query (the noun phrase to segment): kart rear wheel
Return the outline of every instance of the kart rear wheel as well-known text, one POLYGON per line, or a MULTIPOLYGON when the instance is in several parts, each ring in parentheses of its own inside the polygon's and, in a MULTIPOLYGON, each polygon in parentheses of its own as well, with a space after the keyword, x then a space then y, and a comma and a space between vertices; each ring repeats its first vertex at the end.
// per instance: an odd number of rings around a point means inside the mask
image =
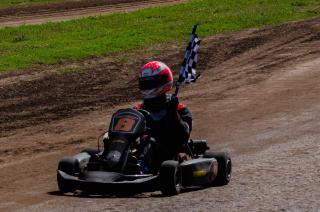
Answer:
POLYGON ((160 171, 160 179, 161 191, 164 196, 171 196, 179 194, 181 191, 182 183, 181 172, 181 168, 178 162, 171 160, 167 160, 169 161, 165 161, 161 164, 160 171))
POLYGON ((217 176, 213 183, 213 185, 217 185, 219 186, 226 185, 230 182, 231 178, 232 164, 231 159, 228 153, 224 152, 205 152, 203 156, 205 158, 214 158, 217 160, 218 164, 218 171, 217 176))
MULTIPOLYGON (((65 158, 60 161, 58 166, 58 170, 62 171, 70 175, 74 175, 80 171, 79 164, 78 160, 77 160, 74 158, 65 158)), ((73 192, 77 189, 73 185, 65 181, 65 179, 61 177, 59 173, 57 171, 57 180, 59 191, 62 193, 73 192)))

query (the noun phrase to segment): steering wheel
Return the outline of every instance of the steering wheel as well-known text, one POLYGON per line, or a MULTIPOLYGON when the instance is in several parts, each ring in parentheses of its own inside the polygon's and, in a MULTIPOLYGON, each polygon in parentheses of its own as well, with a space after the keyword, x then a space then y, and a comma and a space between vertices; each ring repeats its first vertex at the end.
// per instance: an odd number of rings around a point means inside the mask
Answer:
POLYGON ((138 109, 136 110, 143 114, 146 120, 147 124, 147 127, 149 124, 149 127, 152 121, 151 115, 149 111, 142 109, 138 109))
POLYGON ((140 109, 138 109, 136 110, 143 114, 146 119, 149 119, 150 117, 150 112, 146 111, 148 110, 140 109))

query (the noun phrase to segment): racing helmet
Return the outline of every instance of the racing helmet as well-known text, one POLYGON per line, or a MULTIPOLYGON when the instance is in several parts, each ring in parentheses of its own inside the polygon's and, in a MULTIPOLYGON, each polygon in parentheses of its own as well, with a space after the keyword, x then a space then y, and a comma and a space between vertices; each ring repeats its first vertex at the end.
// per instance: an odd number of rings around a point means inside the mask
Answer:
POLYGON ((158 61, 153 61, 146 63, 142 68, 139 73, 139 87, 142 94, 145 99, 149 99, 161 96, 171 89, 173 85, 173 76, 171 71, 169 67, 163 63, 158 61))

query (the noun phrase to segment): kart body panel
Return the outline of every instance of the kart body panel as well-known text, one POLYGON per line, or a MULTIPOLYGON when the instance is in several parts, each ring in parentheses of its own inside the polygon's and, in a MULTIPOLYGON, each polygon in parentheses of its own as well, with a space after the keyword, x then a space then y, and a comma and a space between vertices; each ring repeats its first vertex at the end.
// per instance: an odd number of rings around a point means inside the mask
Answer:
POLYGON ((182 172, 182 185, 183 187, 194 186, 201 186, 212 183, 215 179, 217 175, 218 169, 218 164, 216 159, 214 158, 196 158, 198 159, 194 159, 186 161, 180 164, 182 172))

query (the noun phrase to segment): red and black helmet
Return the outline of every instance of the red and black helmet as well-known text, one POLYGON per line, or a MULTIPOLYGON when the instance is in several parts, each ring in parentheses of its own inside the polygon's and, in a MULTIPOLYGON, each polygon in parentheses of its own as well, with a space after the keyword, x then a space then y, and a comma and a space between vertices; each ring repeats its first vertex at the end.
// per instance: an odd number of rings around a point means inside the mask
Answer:
POLYGON ((163 63, 158 61, 153 61, 149 62, 143 66, 139 73, 139 84, 140 90, 145 99, 155 98, 156 97, 160 96, 168 91, 172 88, 173 84, 173 78, 172 73, 169 67, 163 63))

